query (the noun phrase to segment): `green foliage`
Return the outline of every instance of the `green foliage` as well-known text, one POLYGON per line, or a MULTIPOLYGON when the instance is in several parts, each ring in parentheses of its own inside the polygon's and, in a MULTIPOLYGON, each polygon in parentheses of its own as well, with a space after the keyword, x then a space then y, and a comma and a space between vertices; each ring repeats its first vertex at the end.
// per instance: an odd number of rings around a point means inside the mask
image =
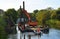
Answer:
POLYGON ((42 25, 43 24, 45 24, 45 21, 49 19, 50 18, 50 14, 49 11, 45 10, 40 10, 36 15, 36 17, 38 21, 38 23, 42 25))
POLYGON ((58 10, 53 9, 53 8, 50 7, 46 9, 43 9, 39 11, 35 14, 38 21, 38 24, 41 25, 45 25, 46 24, 53 28, 57 28, 60 29, 60 8, 58 8, 58 10))
POLYGON ((56 12, 56 16, 57 14, 56 18, 59 20, 60 20, 60 8, 59 7, 57 11, 56 12))
POLYGON ((0 39, 7 39, 7 34, 4 29, 4 27, 0 26, 0 39))
POLYGON ((17 10, 18 16, 19 18, 21 11, 20 9, 19 9, 17 10))
MULTIPOLYGON (((7 24, 7 23, 6 19, 7 21, 10 17, 11 19, 14 23, 16 23, 17 17, 18 15, 16 14, 18 14, 15 9, 9 9, 6 11, 5 12, 3 15, 3 16, 0 17, 0 39, 7 39, 8 35, 5 28, 6 28, 7 24)), ((15 31, 14 30, 14 32, 15 32, 15 31)))
POLYGON ((3 25, 1 26, 6 26, 6 23, 3 17, 0 17, 0 26, 3 25))
POLYGON ((50 10, 51 15, 50 18, 52 19, 56 19, 56 10, 50 10))
POLYGON ((32 12, 36 13, 38 12, 38 11, 37 9, 32 12))
POLYGON ((15 9, 8 9, 5 14, 5 17, 8 17, 6 18, 11 17, 15 24, 17 19, 18 14, 15 9))
POLYGON ((35 17, 36 17, 36 13, 37 14, 39 10, 35 9, 37 10, 34 10, 32 16, 35 17))
POLYGON ((7 39, 7 33, 5 31, 6 22, 5 21, 2 16, 1 18, 0 16, 0 39, 7 39))
POLYGON ((52 28, 60 29, 60 21, 59 21, 56 19, 49 19, 51 20, 47 20, 46 23, 47 24, 52 28))

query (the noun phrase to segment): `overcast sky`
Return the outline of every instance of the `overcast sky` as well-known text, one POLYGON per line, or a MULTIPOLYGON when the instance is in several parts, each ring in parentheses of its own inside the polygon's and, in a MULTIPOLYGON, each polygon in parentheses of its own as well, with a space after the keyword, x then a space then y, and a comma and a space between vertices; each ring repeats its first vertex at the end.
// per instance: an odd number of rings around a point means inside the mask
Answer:
POLYGON ((15 8, 17 10, 20 6, 21 5, 22 6, 23 1, 25 1, 25 9, 29 12, 31 12, 36 9, 41 10, 39 9, 44 9, 48 7, 56 8, 60 7, 60 0, 4 0, 0 0, 0 9, 2 9, 6 11, 7 9, 11 8, 15 8))

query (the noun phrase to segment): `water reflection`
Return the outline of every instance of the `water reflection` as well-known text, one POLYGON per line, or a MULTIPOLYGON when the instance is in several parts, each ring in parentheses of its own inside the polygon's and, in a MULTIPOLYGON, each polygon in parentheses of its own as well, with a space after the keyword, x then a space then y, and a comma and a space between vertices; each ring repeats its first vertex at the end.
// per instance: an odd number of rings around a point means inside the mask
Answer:
POLYGON ((8 39, 17 39, 17 35, 15 34, 10 34, 9 36, 8 34, 8 39))
POLYGON ((25 39, 27 39, 29 38, 28 35, 31 35, 31 39, 60 39, 60 30, 52 29, 49 30, 49 33, 44 32, 46 33, 42 33, 41 37, 40 35, 35 35, 32 33, 31 32, 27 33, 27 32, 22 34, 18 29, 18 26, 17 29, 17 34, 10 34, 8 38, 9 39, 19 39, 23 38, 21 39, 24 39, 24 35, 25 35, 26 38, 25 39), (21 37, 21 38, 20 38, 20 37, 21 37))

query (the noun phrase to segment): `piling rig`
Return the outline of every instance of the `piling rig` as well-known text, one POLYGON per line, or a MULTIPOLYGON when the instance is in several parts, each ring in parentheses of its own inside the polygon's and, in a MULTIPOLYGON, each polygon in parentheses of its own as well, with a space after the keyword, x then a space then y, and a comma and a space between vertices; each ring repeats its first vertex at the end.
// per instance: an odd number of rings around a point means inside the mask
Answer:
POLYGON ((25 2, 23 0, 23 7, 22 9, 20 5, 20 10, 21 12, 20 13, 18 25, 18 28, 22 33, 27 32, 34 32, 36 34, 40 34, 40 27, 36 26, 38 25, 37 20, 33 18, 34 19, 33 21, 30 15, 25 9, 25 2))

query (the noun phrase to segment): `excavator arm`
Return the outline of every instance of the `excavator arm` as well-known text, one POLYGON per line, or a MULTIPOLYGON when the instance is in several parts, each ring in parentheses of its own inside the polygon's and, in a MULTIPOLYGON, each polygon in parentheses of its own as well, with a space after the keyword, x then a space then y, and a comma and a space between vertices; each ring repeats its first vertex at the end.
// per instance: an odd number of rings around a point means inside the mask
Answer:
MULTIPOLYGON (((22 17, 20 19, 21 19, 21 22, 23 20, 23 23, 20 23, 23 24, 24 23, 24 24, 26 24, 26 21, 25 21, 26 18, 27 17, 28 20, 27 23, 29 26, 37 26, 37 21, 35 21, 34 22, 31 20, 30 14, 25 10, 25 5, 24 5, 25 4, 23 0, 23 9, 20 7, 20 10, 21 10, 21 15, 20 16, 22 17), (25 17, 25 16, 27 16, 25 17), (24 18, 22 19, 22 18, 24 18)), ((36 20, 36 19, 35 20, 36 20)))

